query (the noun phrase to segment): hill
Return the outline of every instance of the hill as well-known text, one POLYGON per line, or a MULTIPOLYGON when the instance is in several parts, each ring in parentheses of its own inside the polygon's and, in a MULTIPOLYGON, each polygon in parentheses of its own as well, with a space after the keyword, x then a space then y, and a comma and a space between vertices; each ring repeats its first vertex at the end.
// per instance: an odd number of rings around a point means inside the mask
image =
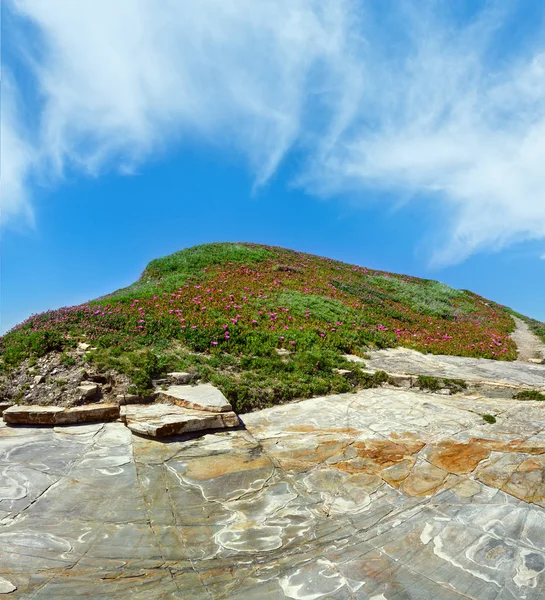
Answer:
MULTIPOLYGON (((59 402, 70 383, 58 374, 84 371, 111 375, 112 390, 123 383, 131 393, 144 394, 168 371, 187 371, 220 387, 239 411, 266 406, 295 398, 344 391, 374 384, 364 372, 348 380, 338 371, 347 365, 344 353, 365 357, 366 349, 402 346, 427 353, 514 360, 517 355, 516 345, 509 336, 515 325, 509 309, 468 291, 453 289, 439 282, 383 272, 286 249, 246 243, 221 243, 196 246, 151 262, 135 284, 85 304, 34 315, 0 338, 1 367, 4 373, 3 395, 18 400, 34 401, 30 376, 40 377, 45 364, 48 377, 56 383, 59 402)), ((544 336, 544 324, 526 319, 535 332, 544 336)))

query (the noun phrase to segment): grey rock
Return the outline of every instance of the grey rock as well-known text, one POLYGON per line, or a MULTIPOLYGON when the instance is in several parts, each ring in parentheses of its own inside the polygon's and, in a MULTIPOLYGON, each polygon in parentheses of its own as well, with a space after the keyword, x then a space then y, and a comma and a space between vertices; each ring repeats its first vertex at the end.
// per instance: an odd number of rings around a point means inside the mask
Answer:
POLYGON ((277 348, 275 350, 278 356, 283 357, 289 356, 292 353, 288 350, 283 348, 277 348))
POLYGON ((80 342, 77 346, 78 350, 85 352, 86 351, 90 348, 90 344, 84 342, 80 342))
POLYGON ((190 383, 193 378, 193 375, 187 372, 171 372, 167 374, 168 377, 173 383, 182 385, 190 383))
POLYGON ((17 587, 11 583, 11 582, 6 579, 2 577, 0 577, 0 594, 8 594, 18 589, 17 588, 17 587))
POLYGON ((353 375, 353 372, 351 370, 345 369, 340 369, 336 368, 332 370, 337 374, 343 377, 347 377, 348 378, 353 375))
POLYGON ((345 359, 351 362, 358 363, 364 363, 365 361, 364 359, 356 355, 350 354, 347 354, 343 355, 345 359))
MULTIPOLYGON (((12 428, 0 422, 0 574, 17 589, 13 597, 55 600, 62 598, 114 598, 122 600, 296 598, 330 599, 507 600, 542 600, 545 587, 545 492, 542 474, 545 468, 545 412, 542 404, 467 395, 444 396, 403 389, 381 388, 302 401, 243 415, 245 427, 163 439, 135 435, 121 422, 45 428, 12 428), (482 423, 481 413, 497 414, 498 422, 492 427, 482 423)), ((124 406, 125 418, 148 423, 184 410, 176 405, 124 406)), ((226 419, 228 414, 186 410, 210 419, 226 419)))
POLYGON ((93 398, 98 392, 100 388, 98 384, 92 382, 84 381, 77 387, 77 391, 81 394, 81 396, 85 399, 93 398))
POLYGON ((220 429, 230 427, 235 427, 239 425, 238 417, 232 412, 213 413, 208 411, 199 411, 168 404, 155 404, 147 406, 124 406, 121 411, 121 415, 128 428, 135 433, 156 437, 163 437, 213 429, 220 429))
POLYGON ((173 402, 180 406, 192 409, 215 412, 223 412, 232 411, 232 406, 219 389, 210 384, 201 384, 194 386, 178 385, 170 386, 166 390, 159 392, 159 396, 164 400, 173 402))
POLYGON ((14 425, 49 425, 100 422, 117 419, 120 415, 119 406, 114 404, 91 404, 87 405, 69 408, 50 406, 13 406, 3 411, 2 415, 4 422, 14 425))
POLYGON ((45 376, 43 375, 37 375, 35 376, 34 377, 34 384, 38 385, 39 384, 43 383, 45 380, 45 376))

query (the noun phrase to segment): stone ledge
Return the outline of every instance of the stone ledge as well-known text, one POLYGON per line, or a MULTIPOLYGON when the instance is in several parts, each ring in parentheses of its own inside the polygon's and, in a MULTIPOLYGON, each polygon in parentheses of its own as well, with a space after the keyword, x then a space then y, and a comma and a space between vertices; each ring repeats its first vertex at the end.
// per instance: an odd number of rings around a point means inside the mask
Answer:
POLYGON ((121 408, 121 418, 132 432, 153 437, 163 437, 182 434, 211 429, 221 429, 235 427, 241 423, 234 411, 215 413, 208 411, 200 411, 169 404, 155 404, 146 406, 129 405, 121 408))
POLYGON ((160 398, 166 401, 170 401, 181 407, 203 411, 218 412, 227 412, 232 411, 232 406, 219 389, 210 384, 200 384, 195 386, 181 385, 174 385, 159 393, 160 398))
POLYGON ((111 404, 91 404, 69 408, 50 406, 12 406, 4 411, 2 416, 4 421, 9 424, 22 425, 63 425, 83 423, 101 422, 114 420, 120 417, 119 405, 111 404))

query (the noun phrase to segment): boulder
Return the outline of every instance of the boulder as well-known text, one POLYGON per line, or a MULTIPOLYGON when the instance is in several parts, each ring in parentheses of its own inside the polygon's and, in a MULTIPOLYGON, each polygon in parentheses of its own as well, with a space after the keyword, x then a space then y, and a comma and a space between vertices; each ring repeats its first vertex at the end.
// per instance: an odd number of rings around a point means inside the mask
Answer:
POLYGON ((17 425, 51 425, 87 423, 109 421, 119 418, 119 406, 114 404, 92 404, 82 406, 67 408, 52 406, 12 406, 3 411, 3 420, 7 423, 17 425))
POLYGON ((122 418, 128 428, 135 433, 155 437, 162 437, 212 429, 220 429, 239 426, 238 416, 233 412, 214 413, 207 411, 200 411, 169 404, 154 404, 145 406, 129 405, 121 408, 122 418))
POLYGON ((13 404, 9 402, 0 402, 0 415, 2 415, 4 411, 12 406, 13 406, 13 404))
POLYGON ((80 384, 77 388, 77 390, 85 400, 86 399, 91 398, 95 396, 98 392, 99 388, 98 384, 91 382, 85 381, 80 384))
POLYGON ((218 412, 225 412, 232 411, 232 406, 219 389, 210 384, 200 384, 195 386, 179 385, 174 385, 159 393, 160 397, 164 400, 173 402, 179 406, 203 411, 218 412))
POLYGON ((193 378, 192 374, 185 372, 171 372, 167 374, 170 381, 174 382, 173 383, 181 385, 190 383, 193 378))

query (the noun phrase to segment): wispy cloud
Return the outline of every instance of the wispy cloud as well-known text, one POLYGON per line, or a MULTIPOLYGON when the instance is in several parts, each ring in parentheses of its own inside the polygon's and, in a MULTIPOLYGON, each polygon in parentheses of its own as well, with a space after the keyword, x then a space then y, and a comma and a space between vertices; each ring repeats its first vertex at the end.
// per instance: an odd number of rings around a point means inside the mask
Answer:
POLYGON ((272 176, 287 153, 297 148, 306 158, 299 183, 320 194, 372 188, 399 191, 439 206, 446 223, 434 260, 439 263, 456 262, 479 250, 500 248, 517 241, 545 238, 545 45, 542 34, 508 53, 498 51, 511 13, 483 10, 468 20, 446 13, 448 3, 394 3, 381 12, 384 2, 364 3, 348 0, 202 0, 192 3, 164 0, 159 11, 154 0, 81 0, 75 4, 61 0, 10 0, 14 11, 33 22, 44 40, 39 61, 31 62, 43 102, 39 132, 30 147, 14 114, 2 119, 2 171, 9 174, 1 192, 11 218, 28 207, 28 175, 40 170, 61 176, 68 166, 95 174, 110 168, 129 169, 172 144, 196 139, 242 153, 248 159, 259 186, 272 176))

